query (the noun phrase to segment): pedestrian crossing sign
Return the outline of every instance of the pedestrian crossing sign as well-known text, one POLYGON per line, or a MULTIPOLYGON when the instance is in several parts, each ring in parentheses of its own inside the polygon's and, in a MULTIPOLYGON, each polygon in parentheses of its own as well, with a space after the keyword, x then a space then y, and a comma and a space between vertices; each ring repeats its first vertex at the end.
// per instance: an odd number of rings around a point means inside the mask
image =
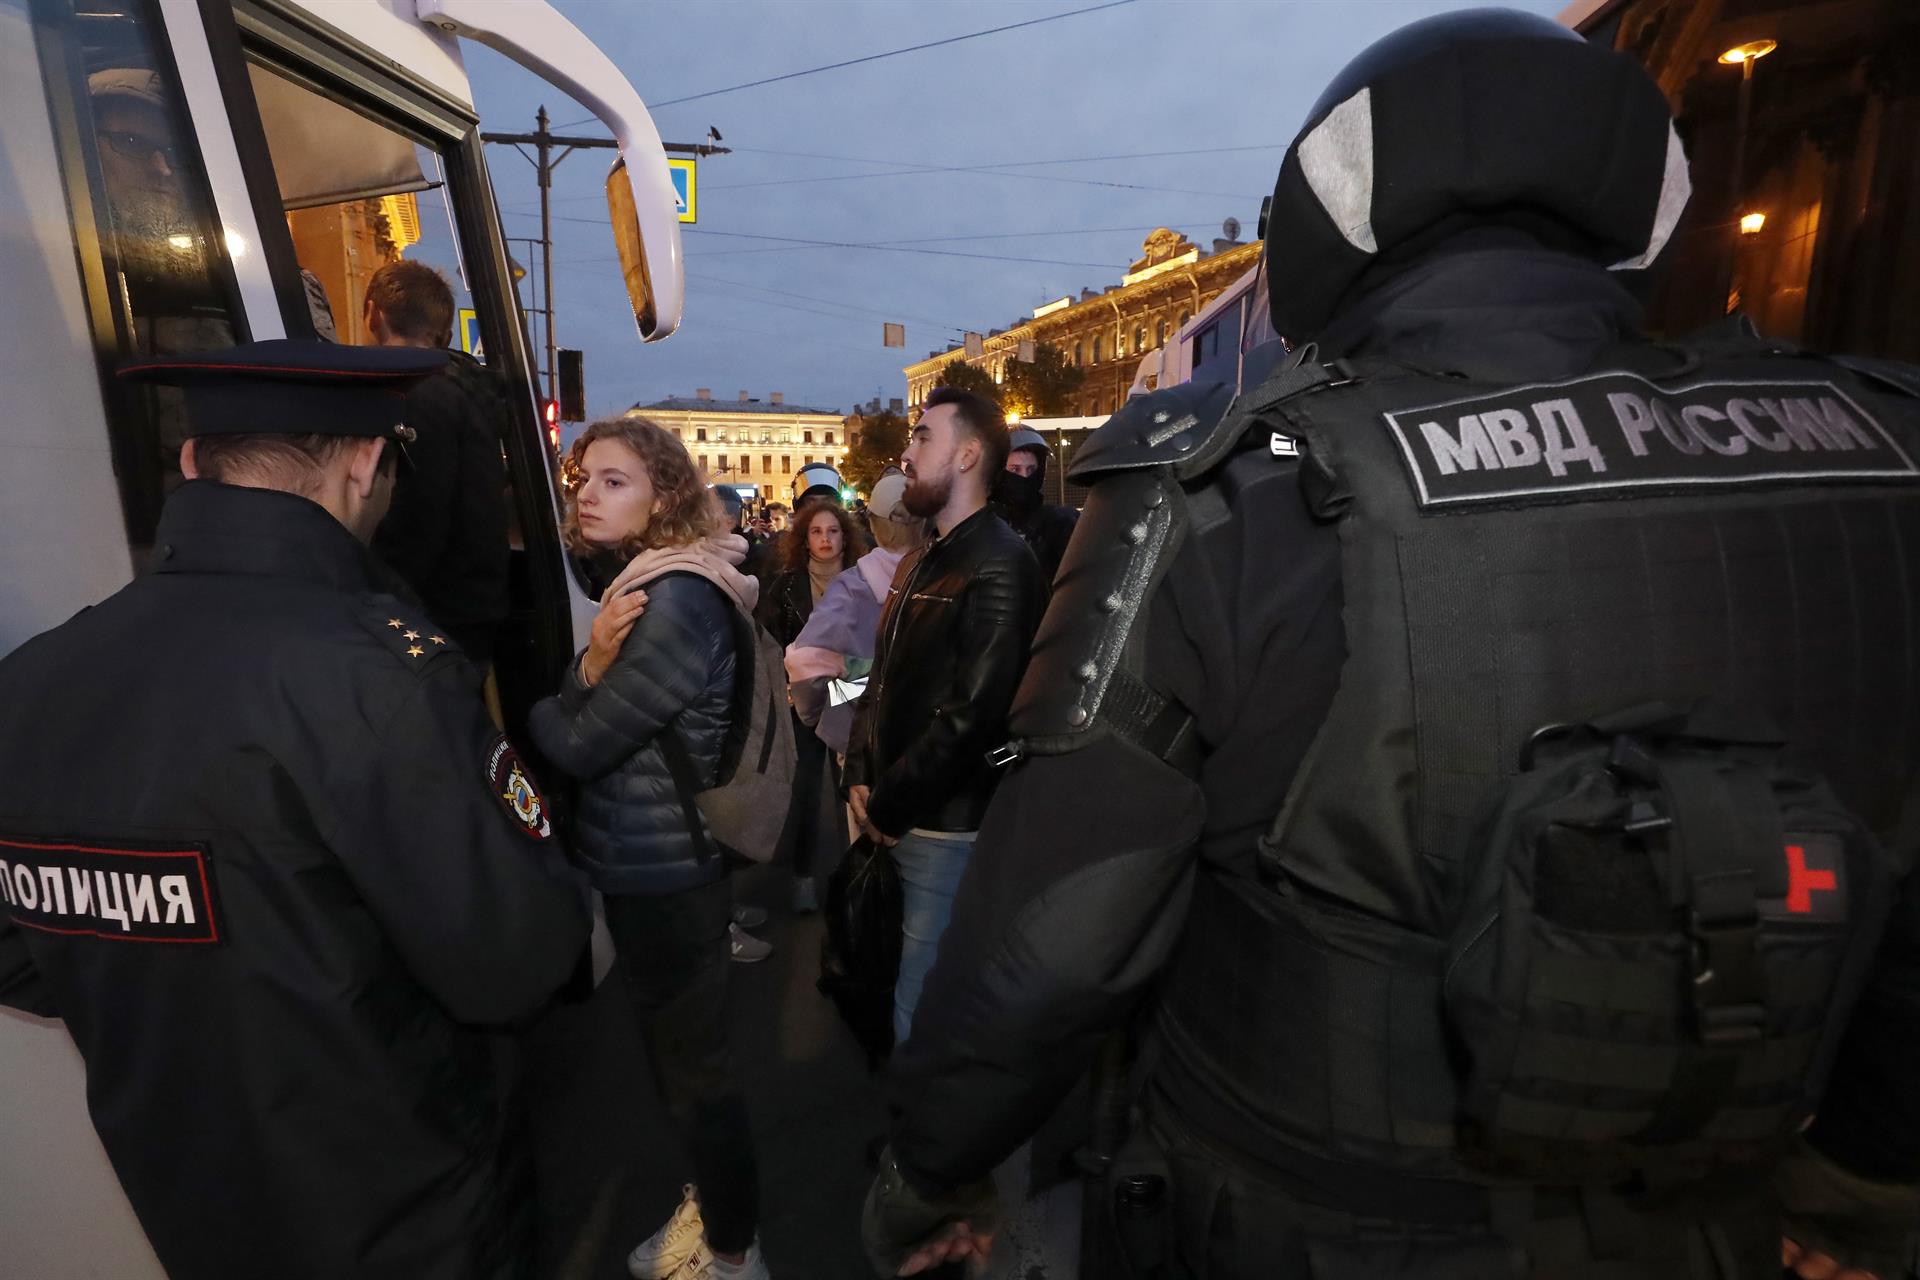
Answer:
POLYGON ((697 219, 697 187, 696 160, 692 158, 670 158, 668 162, 675 192, 678 221, 682 223, 695 223, 697 219))
POLYGON ((469 308, 460 308, 457 313, 458 321, 458 336, 461 350, 477 359, 484 359, 477 310, 469 308))

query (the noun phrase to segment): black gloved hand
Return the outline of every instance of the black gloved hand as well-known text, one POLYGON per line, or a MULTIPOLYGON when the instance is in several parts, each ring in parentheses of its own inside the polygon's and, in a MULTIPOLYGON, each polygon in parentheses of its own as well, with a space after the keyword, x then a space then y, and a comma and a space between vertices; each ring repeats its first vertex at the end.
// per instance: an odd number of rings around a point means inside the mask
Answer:
POLYGON ((879 1171, 865 1201, 862 1225, 863 1244, 877 1276, 894 1277, 912 1255, 946 1225, 964 1221, 970 1225, 972 1236, 990 1238, 996 1225, 998 1209, 997 1193, 990 1178, 936 1196, 922 1193, 906 1182, 889 1147, 881 1153, 879 1171))
POLYGON ((1857 1176, 1829 1159, 1805 1141, 1799 1141, 1779 1166, 1774 1177, 1783 1212, 1783 1235, 1809 1253, 1825 1253, 1842 1267, 1866 1270, 1888 1280, 1902 1276, 1916 1228, 1920 1228, 1920 1186, 1874 1182, 1857 1176))

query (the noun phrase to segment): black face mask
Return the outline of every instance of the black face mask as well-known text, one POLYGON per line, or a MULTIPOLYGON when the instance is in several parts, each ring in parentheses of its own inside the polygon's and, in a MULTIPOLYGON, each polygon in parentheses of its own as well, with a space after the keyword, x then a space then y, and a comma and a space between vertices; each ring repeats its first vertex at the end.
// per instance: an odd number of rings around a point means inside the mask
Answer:
POLYGON ((1026 517, 1041 505, 1043 494, 1043 476, 1039 473, 1029 476, 1011 472, 1004 472, 999 479, 998 495, 1002 503, 1010 513, 1017 517, 1026 517))

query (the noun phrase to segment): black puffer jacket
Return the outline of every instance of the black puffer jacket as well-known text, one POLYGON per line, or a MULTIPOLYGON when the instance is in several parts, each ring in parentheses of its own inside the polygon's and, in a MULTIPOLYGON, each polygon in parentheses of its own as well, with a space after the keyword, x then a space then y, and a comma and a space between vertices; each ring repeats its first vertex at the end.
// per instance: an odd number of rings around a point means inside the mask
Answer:
POLYGON ((721 860, 700 858, 658 738, 669 727, 685 742, 703 785, 712 784, 728 726, 735 679, 735 635, 731 604, 717 587, 692 573, 670 573, 645 585, 650 601, 606 673, 591 689, 582 683, 575 663, 558 692, 535 705, 528 724, 538 746, 555 765, 581 781, 573 843, 575 857, 600 891, 612 894, 668 893, 712 883, 726 874, 721 860))
POLYGON ((1049 591, 1034 553, 989 506, 960 523, 945 536, 902 560, 882 615, 872 681, 851 734, 846 782, 872 786, 868 817, 881 831, 897 836, 914 827, 955 832, 976 830, 1000 774, 986 763, 987 753, 1007 740, 1007 719, 1049 591))

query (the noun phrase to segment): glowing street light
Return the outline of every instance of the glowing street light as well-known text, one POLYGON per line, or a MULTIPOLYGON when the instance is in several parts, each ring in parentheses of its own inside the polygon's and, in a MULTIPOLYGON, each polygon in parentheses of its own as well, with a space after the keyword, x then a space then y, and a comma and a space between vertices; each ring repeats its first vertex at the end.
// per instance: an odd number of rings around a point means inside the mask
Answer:
MULTIPOLYGON (((1722 65, 1739 65, 1742 75, 1737 105, 1728 200, 1731 209, 1737 211, 1743 195, 1746 136, 1750 127, 1753 76, 1755 62, 1777 50, 1777 41, 1761 38, 1730 48, 1718 56, 1722 65)), ((1725 280, 1730 297, 1738 247, 1736 241, 1728 245, 1725 280)), ((1741 235, 1755 235, 1764 224, 1763 215, 1759 224, 1748 228, 1749 215, 1738 219, 1741 235)))
POLYGON ((1764 227, 1767 220, 1766 214, 1759 212, 1751 212, 1740 217, 1739 226, 1742 235, 1757 235, 1764 227))

